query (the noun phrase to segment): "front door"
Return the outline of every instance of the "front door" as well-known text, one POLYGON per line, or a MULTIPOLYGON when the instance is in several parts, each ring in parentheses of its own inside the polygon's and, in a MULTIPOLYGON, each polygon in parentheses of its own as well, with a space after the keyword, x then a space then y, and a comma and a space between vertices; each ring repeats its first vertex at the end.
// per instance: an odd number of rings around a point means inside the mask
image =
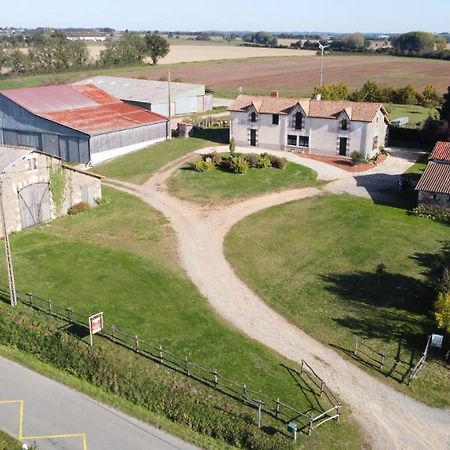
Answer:
POLYGON ((251 129, 250 132, 250 146, 256 146, 256 131, 255 129, 251 129))
POLYGON ((341 137, 339 143, 339 155, 342 156, 346 156, 347 150, 347 144, 348 138, 344 137, 341 137))

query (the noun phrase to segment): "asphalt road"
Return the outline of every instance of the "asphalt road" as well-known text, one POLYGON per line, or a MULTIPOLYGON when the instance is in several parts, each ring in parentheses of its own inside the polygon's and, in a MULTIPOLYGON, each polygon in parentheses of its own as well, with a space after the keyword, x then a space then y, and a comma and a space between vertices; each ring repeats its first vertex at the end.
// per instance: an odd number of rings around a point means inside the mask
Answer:
POLYGON ((23 442, 30 444, 35 442, 40 450, 177 450, 188 450, 197 448, 160 430, 94 400, 85 395, 58 383, 6 359, 0 357, 0 428, 13 436, 24 436, 23 442))

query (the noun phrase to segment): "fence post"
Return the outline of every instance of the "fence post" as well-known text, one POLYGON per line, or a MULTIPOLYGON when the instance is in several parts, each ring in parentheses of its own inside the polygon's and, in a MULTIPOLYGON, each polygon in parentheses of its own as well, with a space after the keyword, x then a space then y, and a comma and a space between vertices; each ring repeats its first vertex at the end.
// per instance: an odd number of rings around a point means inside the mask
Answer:
POLYGON ((304 361, 302 358, 300 370, 300 374, 303 374, 303 369, 304 361))
POLYGON ((185 366, 186 374, 189 376, 190 375, 189 370, 189 362, 187 357, 185 357, 185 366))
POLYGON ((276 406, 276 418, 278 418, 280 411, 280 400, 278 397, 276 401, 275 400, 276 406))
POLYGON ((312 426, 313 422, 311 418, 310 420, 308 430, 308 436, 311 436, 312 430, 312 426))
POLYGON ((112 325, 111 328, 112 337, 114 344, 116 341, 116 329, 114 325, 112 325))
POLYGON ((264 404, 265 403, 261 400, 259 400, 257 401, 258 405, 257 420, 258 429, 259 428, 261 428, 261 421, 262 411, 262 407, 264 404))
POLYGON ((27 294, 29 297, 29 302, 30 306, 32 306, 33 294, 34 293, 30 292, 27 294))
POLYGON ((382 369, 384 364, 385 359, 385 355, 383 352, 381 356, 380 366, 380 370, 382 369))
POLYGON ((160 362, 162 365, 163 361, 163 353, 162 349, 163 350, 161 345, 160 344, 159 349, 160 362))
POLYGON ((247 399, 247 385, 244 384, 243 387, 243 395, 242 395, 244 399, 247 399))
POLYGON ((48 304, 48 312, 51 316, 52 312, 52 303, 50 299, 47 300, 48 304))
POLYGON ((321 380, 320 395, 320 397, 322 397, 324 386, 324 382, 325 381, 321 380))
POLYGON ((68 311, 68 317, 70 322, 73 322, 72 317, 72 309, 73 308, 69 307, 65 309, 68 311))
POLYGON ((217 387, 218 381, 218 373, 216 369, 212 371, 212 373, 214 377, 214 381, 215 387, 217 387))
POLYGON ((337 408, 337 417, 336 422, 339 422, 340 418, 340 413, 341 415, 340 410, 340 405, 339 405, 335 408, 337 408))
POLYGON ((135 337, 135 351, 138 352, 139 352, 139 339, 137 335, 135 337))
POLYGON ((358 338, 356 338, 355 349, 354 353, 355 357, 357 355, 358 347, 358 338))

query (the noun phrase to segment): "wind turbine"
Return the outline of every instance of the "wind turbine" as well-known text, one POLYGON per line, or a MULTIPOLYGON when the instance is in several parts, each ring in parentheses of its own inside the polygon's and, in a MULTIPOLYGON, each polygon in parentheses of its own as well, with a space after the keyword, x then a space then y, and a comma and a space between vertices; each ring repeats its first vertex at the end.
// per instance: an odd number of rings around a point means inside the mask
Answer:
POLYGON ((327 48, 331 46, 329 45, 324 45, 319 41, 317 41, 318 44, 321 51, 321 60, 320 79, 320 87, 322 87, 323 81, 323 64, 324 52, 325 48, 327 48))

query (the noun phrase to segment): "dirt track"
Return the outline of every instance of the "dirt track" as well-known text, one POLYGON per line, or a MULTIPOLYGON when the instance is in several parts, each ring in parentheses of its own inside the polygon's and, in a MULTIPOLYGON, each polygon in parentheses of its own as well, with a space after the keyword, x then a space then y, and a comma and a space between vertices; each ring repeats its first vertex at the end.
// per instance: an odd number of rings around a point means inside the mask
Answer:
MULTIPOLYGON (((174 198, 167 193, 164 184, 168 177, 192 155, 188 155, 162 169, 143 186, 137 186, 125 183, 114 183, 123 189, 138 196, 153 207, 161 211, 168 217, 178 236, 179 256, 183 267, 202 293, 221 316, 251 337, 291 359, 298 362, 304 359, 314 367, 332 389, 350 405, 357 420, 369 436, 372 446, 377 449, 450 449, 450 412, 428 407, 396 391, 341 357, 337 352, 315 340, 301 330, 292 325, 283 317, 272 310, 247 287, 236 275, 223 255, 223 240, 230 228, 246 216, 260 210, 279 204, 321 194, 320 190, 313 188, 291 190, 269 194, 225 207, 208 208, 174 198)), ((346 174, 337 182, 337 191, 344 192, 348 188, 351 193, 367 196, 362 189, 355 190, 355 178, 346 174)), ((404 167, 412 162, 393 157, 387 167, 387 172, 403 171, 404 167)), ((320 172, 320 162, 315 167, 320 172)), ((325 178, 330 174, 325 169, 325 178)))

